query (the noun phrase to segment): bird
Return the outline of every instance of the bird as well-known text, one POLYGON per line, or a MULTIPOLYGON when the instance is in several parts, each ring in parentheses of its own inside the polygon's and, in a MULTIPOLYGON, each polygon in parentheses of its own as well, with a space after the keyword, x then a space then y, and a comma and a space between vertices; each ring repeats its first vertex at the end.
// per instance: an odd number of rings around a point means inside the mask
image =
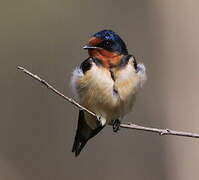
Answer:
POLYGON ((78 123, 72 151, 77 156, 78 156, 88 141, 99 133, 105 126, 109 124, 113 126, 113 131, 116 132, 119 130, 121 120, 127 113, 131 111, 136 99, 136 95, 138 91, 143 85, 146 80, 146 69, 143 63, 138 63, 135 57, 129 53, 125 43, 118 34, 111 30, 105 29, 94 34, 90 37, 88 43, 83 48, 88 51, 88 58, 81 63, 80 66, 76 67, 72 74, 71 80, 72 90, 79 100, 81 105, 96 114, 97 118, 85 111, 81 109, 79 111, 78 123))

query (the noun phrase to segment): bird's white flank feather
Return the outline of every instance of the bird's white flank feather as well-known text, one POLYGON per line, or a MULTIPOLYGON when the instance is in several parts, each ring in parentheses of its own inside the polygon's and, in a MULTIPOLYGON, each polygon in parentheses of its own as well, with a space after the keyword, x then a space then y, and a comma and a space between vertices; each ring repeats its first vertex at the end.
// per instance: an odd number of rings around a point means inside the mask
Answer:
POLYGON ((139 63, 137 66, 137 73, 139 77, 139 81, 138 86, 140 88, 143 86, 147 79, 146 73, 146 69, 144 65, 145 64, 139 63))

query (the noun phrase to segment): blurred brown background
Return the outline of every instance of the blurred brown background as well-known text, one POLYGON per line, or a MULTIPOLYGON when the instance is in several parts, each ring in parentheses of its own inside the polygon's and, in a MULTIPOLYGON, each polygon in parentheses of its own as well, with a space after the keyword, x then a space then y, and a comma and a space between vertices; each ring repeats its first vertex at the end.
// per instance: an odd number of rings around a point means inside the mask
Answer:
POLYGON ((62 0, 55 1, 51 0, 1 0, 0 11, 0 20, 1 24, 0 33, 0 80, 1 86, 0 101, 1 105, 0 112, 0 179, 5 180, 63 180, 67 179, 74 180, 78 179, 87 180, 133 179, 146 180, 199 180, 198 164, 199 160, 199 140, 190 138, 170 137, 161 137, 151 133, 126 130, 122 129, 118 134, 113 133, 111 127, 107 127, 94 139, 89 142, 79 158, 75 158, 71 152, 72 145, 77 123, 78 109, 54 94, 33 80, 16 70, 17 65, 23 66, 44 78, 67 95, 72 96, 69 85, 71 71, 87 57, 87 52, 82 49, 90 35, 105 28, 109 28, 118 32, 128 45, 129 51, 135 55, 139 61, 144 62, 147 68, 148 79, 147 83, 139 94, 136 105, 132 113, 125 118, 127 122, 131 121, 143 125, 155 127, 162 127, 199 133, 199 98, 198 94, 199 90, 199 40, 198 36, 199 28, 199 2, 195 0, 168 0, 162 1, 156 0, 98 1, 86 0, 82 1, 62 0))

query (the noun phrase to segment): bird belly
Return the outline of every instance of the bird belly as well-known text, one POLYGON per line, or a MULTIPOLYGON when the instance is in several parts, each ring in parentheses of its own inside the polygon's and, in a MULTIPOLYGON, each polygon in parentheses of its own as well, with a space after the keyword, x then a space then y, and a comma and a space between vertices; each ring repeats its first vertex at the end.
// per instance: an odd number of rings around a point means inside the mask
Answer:
MULTIPOLYGON (((106 124, 110 124, 112 120, 122 117, 130 111, 135 101, 135 93, 134 88, 136 81, 128 77, 123 75, 125 71, 119 73, 119 72, 115 74, 117 78, 115 82, 112 78, 109 70, 105 68, 100 68, 94 65, 91 70, 87 71, 82 77, 73 77, 73 83, 74 81, 76 91, 80 99, 81 104, 85 107, 92 111, 97 115, 102 117, 106 120, 106 124)), ((87 118, 88 122, 91 126, 95 126, 96 124, 91 116, 87 114, 87 118)))

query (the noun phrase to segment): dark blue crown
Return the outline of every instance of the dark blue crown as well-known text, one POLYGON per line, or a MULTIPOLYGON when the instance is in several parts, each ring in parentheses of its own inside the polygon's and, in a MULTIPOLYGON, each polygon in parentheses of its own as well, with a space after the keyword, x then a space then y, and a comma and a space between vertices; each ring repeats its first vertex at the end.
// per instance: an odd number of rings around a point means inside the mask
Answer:
POLYGON ((119 39, 121 39, 116 33, 111 30, 103 30, 101 31, 100 31, 94 34, 94 37, 96 37, 100 38, 104 40, 110 40, 115 41, 119 39))
POLYGON ((120 37, 120 36, 113 31, 111 30, 104 30, 100 31, 94 34, 93 36, 99 38, 103 40, 109 40, 117 42, 121 47, 121 52, 124 54, 128 54, 128 51, 124 42, 120 37))

